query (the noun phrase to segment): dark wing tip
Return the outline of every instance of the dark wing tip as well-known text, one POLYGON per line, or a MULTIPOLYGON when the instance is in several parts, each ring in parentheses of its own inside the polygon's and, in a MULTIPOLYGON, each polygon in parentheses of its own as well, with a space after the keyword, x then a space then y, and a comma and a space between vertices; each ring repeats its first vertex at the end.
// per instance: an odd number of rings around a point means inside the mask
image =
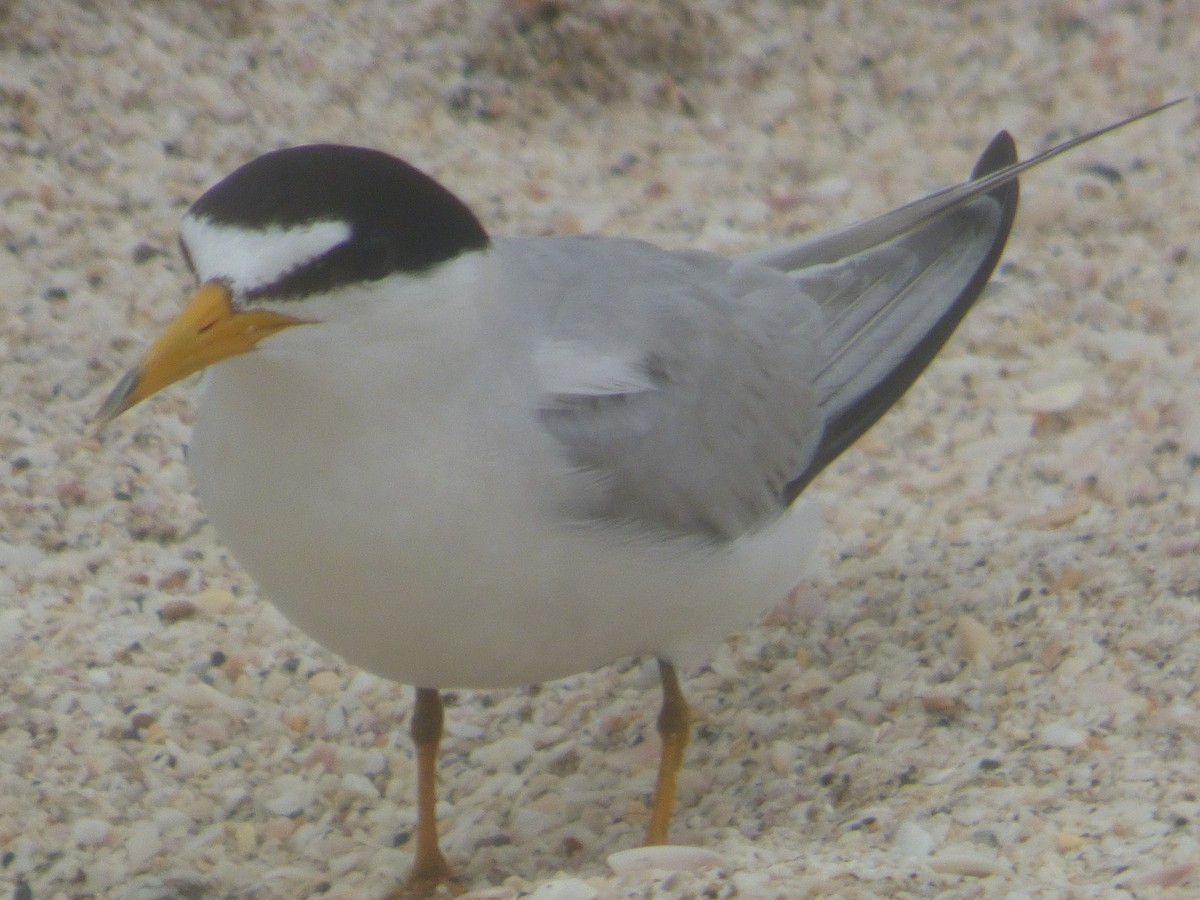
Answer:
POLYGON ((1015 141, 1007 130, 1002 130, 996 134, 978 159, 971 173, 971 180, 977 180, 986 175, 1017 162, 1017 153, 1015 141))
MULTIPOLYGON (((890 374, 849 407, 826 423, 825 433, 812 461, 802 473, 785 487, 784 498, 787 503, 793 502, 816 475, 835 459, 880 418, 909 388, 932 360, 979 297, 1000 260, 1015 218, 1019 196, 1018 180, 1015 174, 987 193, 999 203, 1001 214, 990 247, 943 316, 905 356, 890 374)), ((972 169, 971 180, 977 180, 1014 164, 1018 160, 1015 139, 1006 131, 1001 131, 992 139, 972 169)))

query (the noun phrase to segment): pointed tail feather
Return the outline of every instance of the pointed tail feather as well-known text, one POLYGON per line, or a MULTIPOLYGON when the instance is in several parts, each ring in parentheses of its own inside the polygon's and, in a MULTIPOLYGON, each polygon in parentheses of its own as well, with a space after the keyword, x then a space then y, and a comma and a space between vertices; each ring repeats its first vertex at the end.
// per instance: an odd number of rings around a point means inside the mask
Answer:
POLYGON ((794 500, 810 481, 884 414, 899 399, 931 361, 978 298, 1000 259, 1017 210, 1019 174, 1096 137, 1180 103, 1181 98, 1067 141, 1020 163, 1010 134, 999 132, 978 160, 968 182, 942 190, 883 215, 794 246, 746 256, 746 260, 786 271, 821 305, 825 318, 824 346, 828 358, 817 378, 818 397, 827 418, 822 440, 808 467, 786 486, 785 499, 794 500))

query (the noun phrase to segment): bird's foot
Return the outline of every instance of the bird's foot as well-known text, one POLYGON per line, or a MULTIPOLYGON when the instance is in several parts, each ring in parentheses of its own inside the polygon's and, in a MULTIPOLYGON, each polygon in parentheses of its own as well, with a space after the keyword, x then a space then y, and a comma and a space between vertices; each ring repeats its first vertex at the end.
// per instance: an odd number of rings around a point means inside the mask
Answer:
POLYGON ((436 898, 454 898, 465 892, 465 887, 455 875, 453 870, 439 851, 434 855, 416 862, 405 884, 388 894, 383 900, 436 900, 436 898))

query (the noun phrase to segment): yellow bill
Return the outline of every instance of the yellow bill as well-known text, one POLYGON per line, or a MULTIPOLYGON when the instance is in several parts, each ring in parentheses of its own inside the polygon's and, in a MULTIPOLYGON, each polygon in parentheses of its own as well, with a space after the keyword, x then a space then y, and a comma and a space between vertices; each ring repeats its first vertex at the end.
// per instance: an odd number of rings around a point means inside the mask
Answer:
POLYGON ((230 290, 220 282, 208 282, 199 289, 176 318, 147 350, 137 365, 125 374, 104 402, 94 419, 95 427, 100 428, 125 411, 166 387, 217 362, 252 350, 263 339, 285 328, 304 323, 302 319, 267 310, 234 310, 230 290))

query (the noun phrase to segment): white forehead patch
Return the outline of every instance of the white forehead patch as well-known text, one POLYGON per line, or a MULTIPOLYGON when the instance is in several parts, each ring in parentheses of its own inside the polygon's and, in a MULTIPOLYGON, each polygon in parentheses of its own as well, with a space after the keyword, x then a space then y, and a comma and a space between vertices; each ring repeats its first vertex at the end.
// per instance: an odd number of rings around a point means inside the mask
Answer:
POLYGON ((181 226, 181 236, 200 280, 227 279, 237 292, 251 291, 272 284, 282 276, 317 258, 350 239, 352 232, 348 224, 341 221, 318 221, 288 228, 274 226, 263 228, 246 228, 216 223, 188 214, 184 216, 181 226))

